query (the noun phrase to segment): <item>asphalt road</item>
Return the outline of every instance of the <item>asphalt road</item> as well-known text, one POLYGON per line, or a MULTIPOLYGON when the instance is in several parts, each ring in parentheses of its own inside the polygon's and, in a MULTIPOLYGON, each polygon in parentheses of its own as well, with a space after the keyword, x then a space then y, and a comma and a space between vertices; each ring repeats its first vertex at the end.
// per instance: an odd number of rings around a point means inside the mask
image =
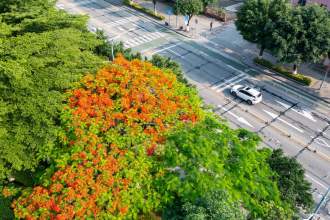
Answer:
POLYGON ((59 0, 58 7, 73 13, 81 13, 90 15, 89 29, 94 31, 98 28, 104 30, 110 40, 123 41, 125 46, 137 51, 142 51, 143 55, 150 57, 156 53, 173 58, 181 64, 186 76, 192 84, 196 85, 200 95, 207 104, 213 105, 216 113, 227 119, 229 124, 234 128, 242 127, 259 133, 263 139, 262 146, 276 148, 282 148, 286 154, 296 157, 306 170, 306 177, 312 183, 314 190, 313 195, 317 203, 330 185, 330 115, 329 117, 330 107, 316 108, 316 100, 306 98, 306 95, 293 90, 270 77, 265 77, 259 70, 246 65, 229 54, 219 50, 215 46, 223 48, 228 44, 234 44, 242 39, 236 38, 222 39, 216 35, 205 35, 202 41, 193 41, 165 28, 164 26, 125 6, 120 6, 120 0, 85 0, 81 1, 75 0, 59 0), (262 103, 252 106, 233 96, 229 92, 230 87, 236 84, 244 84, 259 88, 263 95, 262 103))

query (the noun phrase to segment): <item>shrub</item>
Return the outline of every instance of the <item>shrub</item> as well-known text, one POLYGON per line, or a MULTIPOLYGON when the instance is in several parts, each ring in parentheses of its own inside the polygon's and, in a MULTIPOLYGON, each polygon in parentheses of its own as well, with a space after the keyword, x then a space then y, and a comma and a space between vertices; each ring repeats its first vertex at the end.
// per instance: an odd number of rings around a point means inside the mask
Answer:
POLYGON ((124 4, 134 9, 142 12, 156 19, 160 20, 164 20, 165 18, 165 17, 161 15, 155 14, 153 10, 146 8, 145 8, 140 5, 130 1, 131 0, 124 0, 124 4))
POLYGON ((302 74, 292 74, 289 70, 284 67, 277 65, 272 64, 270 61, 260 58, 255 58, 254 61, 255 63, 263 66, 274 71, 283 75, 287 77, 305 85, 310 85, 312 81, 310 77, 307 77, 302 74))
POLYGON ((190 86, 188 83, 187 79, 185 78, 184 77, 180 64, 168 57, 164 57, 157 54, 153 55, 151 60, 150 61, 153 65, 159 68, 164 69, 168 69, 172 71, 176 76, 178 80, 179 81, 185 84, 190 86))

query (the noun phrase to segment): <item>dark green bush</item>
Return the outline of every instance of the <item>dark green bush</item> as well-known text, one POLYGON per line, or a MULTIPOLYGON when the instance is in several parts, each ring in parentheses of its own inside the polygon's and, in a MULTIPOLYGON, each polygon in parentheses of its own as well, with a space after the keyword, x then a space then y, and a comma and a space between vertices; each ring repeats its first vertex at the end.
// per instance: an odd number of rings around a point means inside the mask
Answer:
POLYGON ((305 85, 310 85, 312 81, 311 78, 307 77, 302 74, 293 74, 287 69, 281 66, 272 64, 271 62, 262 58, 255 58, 254 61, 255 63, 263 66, 274 71, 287 77, 288 78, 292 79, 305 85))
POLYGON ((157 54, 153 55, 151 60, 150 61, 153 65, 158 67, 162 69, 170 69, 176 76, 178 81, 179 81, 188 85, 188 81, 184 78, 182 70, 179 64, 175 61, 168 57, 164 57, 157 54))

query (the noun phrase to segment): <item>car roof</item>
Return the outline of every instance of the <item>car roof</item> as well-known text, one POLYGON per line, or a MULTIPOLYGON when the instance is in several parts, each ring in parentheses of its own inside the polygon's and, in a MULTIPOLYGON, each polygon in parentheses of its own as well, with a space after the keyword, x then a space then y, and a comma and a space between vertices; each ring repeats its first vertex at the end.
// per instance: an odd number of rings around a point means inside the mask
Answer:
POLYGON ((250 94, 254 96, 258 96, 260 93, 261 92, 253 88, 249 87, 245 87, 244 90, 249 92, 250 94))

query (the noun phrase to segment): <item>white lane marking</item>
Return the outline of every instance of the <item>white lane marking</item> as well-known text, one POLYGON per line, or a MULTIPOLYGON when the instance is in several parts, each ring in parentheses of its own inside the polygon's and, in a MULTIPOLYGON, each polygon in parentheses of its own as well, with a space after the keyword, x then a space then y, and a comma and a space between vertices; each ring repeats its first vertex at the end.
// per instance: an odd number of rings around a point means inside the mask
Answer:
POLYGON ((306 177, 310 179, 314 182, 321 186, 322 188, 327 189, 329 188, 326 186, 325 185, 314 178, 307 174, 305 174, 306 177))
MULTIPOLYGON (((284 120, 280 118, 278 118, 278 120, 284 123, 293 128, 302 133, 304 133, 304 131, 295 126, 284 120)), ((277 115, 273 113, 263 109, 264 113, 265 112, 273 118, 273 119, 277 117, 277 115)))
POLYGON ((181 44, 183 43, 181 42, 175 44, 164 48, 153 52, 150 54, 152 55, 156 53, 160 53, 160 52, 168 50, 181 44))
POLYGON ((167 50, 169 51, 175 55, 179 58, 186 59, 184 56, 185 55, 181 55, 170 49, 167 50))
POLYGON ((217 90, 217 92, 223 91, 224 90, 229 87, 231 87, 239 82, 244 80, 250 77, 248 75, 244 75, 244 76, 238 79, 223 87, 217 90))
POLYGON ((252 128, 254 128, 254 126, 249 123, 245 118, 238 116, 235 114, 229 111, 224 107, 220 105, 217 106, 222 109, 227 113, 231 115, 235 118, 240 122, 247 125, 252 128))
POLYGON ((157 32, 153 33, 151 33, 139 36, 132 39, 128 40, 125 42, 124 43, 125 47, 133 47, 144 44, 145 43, 150 42, 163 36, 164 36, 164 34, 157 32))
POLYGON ((114 40, 122 36, 127 33, 132 31, 136 29, 137 28, 132 28, 128 30, 121 33, 121 34, 114 36, 116 37, 108 38, 109 42, 110 41, 114 40))
POLYGON ((328 148, 330 148, 330 146, 324 139, 316 138, 315 141, 315 143, 320 144, 318 145, 324 146, 328 148))
MULTIPOLYGON (((291 110, 305 117, 314 122, 316 122, 316 121, 312 115, 311 112, 307 111, 303 109, 302 111, 296 110, 295 108, 291 108, 291 110)), ((287 104, 277 100, 275 101, 284 107, 287 108, 287 109, 291 107, 291 106, 287 104)))
POLYGON ((222 86, 223 85, 224 85, 234 80, 235 80, 240 77, 244 76, 244 74, 240 74, 238 75, 237 75, 227 80, 226 80, 223 82, 219 84, 214 85, 210 88, 213 89, 214 89, 214 90, 222 86))
POLYGON ((227 67, 233 70, 247 75, 246 73, 228 64, 226 64, 227 67))

